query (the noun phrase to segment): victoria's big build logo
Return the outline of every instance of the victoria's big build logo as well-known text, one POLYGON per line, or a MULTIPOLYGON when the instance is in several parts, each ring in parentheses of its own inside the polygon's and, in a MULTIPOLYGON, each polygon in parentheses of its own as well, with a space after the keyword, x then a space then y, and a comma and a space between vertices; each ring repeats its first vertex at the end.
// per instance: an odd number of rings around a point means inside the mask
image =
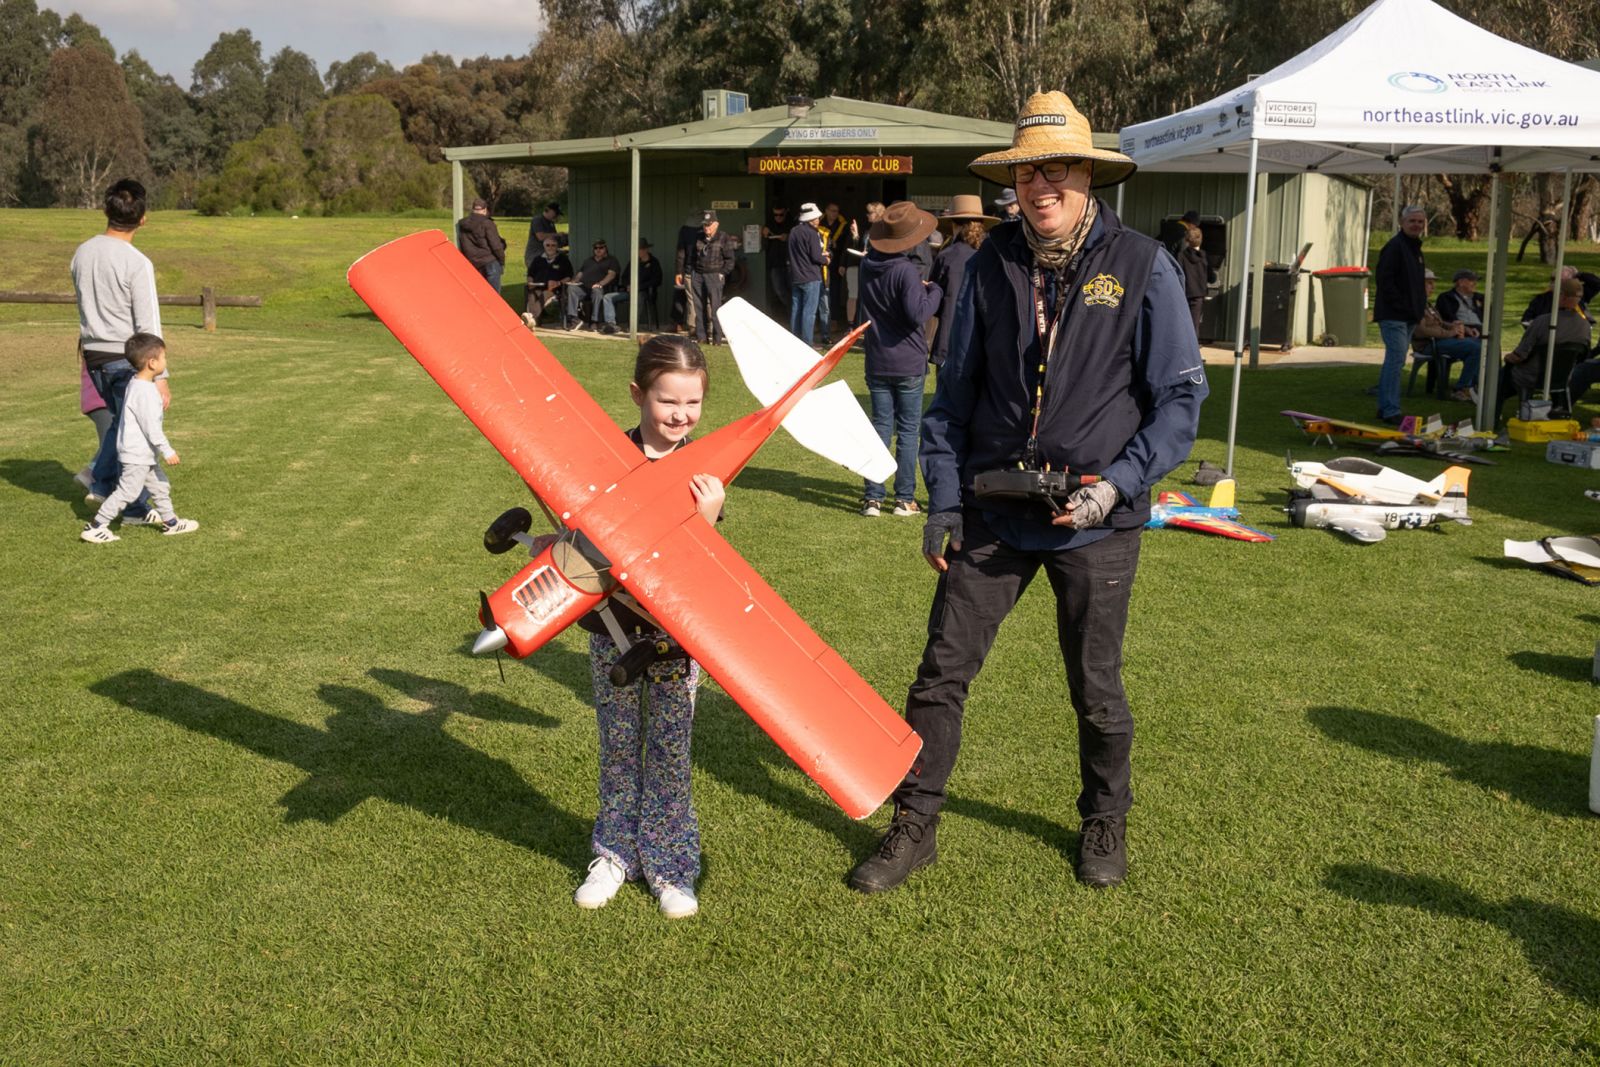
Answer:
POLYGON ((1541 89, 1549 87, 1547 81, 1523 79, 1512 73, 1502 72, 1470 72, 1448 73, 1442 76, 1420 71, 1399 71, 1391 74, 1386 81, 1395 88, 1412 93, 1425 94, 1443 93, 1452 88, 1465 92, 1512 92, 1527 89, 1541 89))

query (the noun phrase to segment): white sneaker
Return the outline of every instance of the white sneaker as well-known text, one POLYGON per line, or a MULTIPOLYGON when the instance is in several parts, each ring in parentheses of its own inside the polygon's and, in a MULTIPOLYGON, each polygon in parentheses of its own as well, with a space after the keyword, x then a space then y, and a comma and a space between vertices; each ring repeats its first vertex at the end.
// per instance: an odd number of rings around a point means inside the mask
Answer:
POLYGON ((143 516, 136 519, 132 519, 124 518, 123 525, 148 525, 160 527, 165 526, 165 522, 154 509, 150 509, 143 516))
POLYGON ((87 524, 80 533, 80 540, 91 543, 108 543, 120 540, 119 536, 111 532, 108 526, 87 524))
POLYGON ((177 518, 171 524, 163 524, 162 534, 168 536, 184 534, 198 529, 200 525, 197 520, 177 518))
POLYGON ((660 911, 663 916, 670 919, 686 918, 698 914, 698 900, 692 890, 673 886, 664 886, 658 894, 660 911))
POLYGON ((525 311, 521 314, 521 318, 526 328, 533 329, 537 318, 531 313, 525 311))
POLYGON ((868 499, 863 502, 859 513, 864 517, 878 517, 881 512, 882 502, 877 500, 868 499))
POLYGON ((608 903, 617 893, 626 880, 626 870, 606 856, 598 856, 590 864, 588 877, 574 894, 575 903, 582 909, 598 909, 608 903))
POLYGON ((85 504, 94 507, 98 507, 105 499, 102 495, 95 493, 91 490, 85 495, 84 500, 85 504))
POLYGON ((917 504, 914 500, 897 500, 894 505, 892 514, 896 516, 909 516, 919 514, 920 510, 917 504))

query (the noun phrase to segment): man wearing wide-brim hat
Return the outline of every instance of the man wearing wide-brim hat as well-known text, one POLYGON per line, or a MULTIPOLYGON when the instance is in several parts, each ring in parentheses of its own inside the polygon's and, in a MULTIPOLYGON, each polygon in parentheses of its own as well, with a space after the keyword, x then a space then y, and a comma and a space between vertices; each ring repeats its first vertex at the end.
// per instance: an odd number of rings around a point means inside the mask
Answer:
POLYGON ((987 232, 1001 221, 984 213, 981 197, 969 194, 953 196, 947 210, 939 217, 939 229, 948 238, 934 262, 931 279, 941 286, 943 293, 930 361, 934 366, 942 366, 947 356, 955 306, 968 262, 986 238, 987 232))
MULTIPOLYGON (((872 424, 887 447, 894 437, 897 458, 893 512, 897 517, 919 514, 915 498, 918 439, 928 358, 926 326, 940 307, 942 289, 923 280, 918 266, 907 253, 923 243, 938 225, 935 217, 906 200, 889 205, 868 229, 869 249, 860 266, 859 302, 861 319, 871 322, 865 338, 865 378, 870 400, 872 424)), ((861 514, 876 518, 885 504, 886 486, 866 480, 861 514)))
MULTIPOLYGON (((875 852, 852 871, 850 884, 866 893, 887 890, 935 859, 939 814, 959 747, 965 696, 1007 614, 1042 566, 1056 598, 1058 633, 1078 728, 1079 816, 1077 879, 1092 887, 1114 886, 1125 878, 1133 722, 1121 681, 1122 646, 1142 527, 1150 514, 1150 487, 1188 456, 1207 386, 1177 264, 1153 239, 1127 229, 1091 188, 1115 185, 1136 169, 1127 156, 1094 147, 1087 123, 1063 93, 1036 93, 1021 110, 1011 148, 980 157, 969 168, 979 177, 1013 187, 1021 205, 1023 223, 996 227, 970 261, 955 312, 947 359, 922 427, 921 462, 930 500, 923 552, 940 577, 930 616, 928 643, 907 700, 907 719, 925 745, 895 796, 895 817, 875 852), (1054 501, 976 495, 975 477, 1019 468, 1098 477, 1054 501)), ((1070 775, 1074 760, 1063 758, 1062 775, 1070 775)))

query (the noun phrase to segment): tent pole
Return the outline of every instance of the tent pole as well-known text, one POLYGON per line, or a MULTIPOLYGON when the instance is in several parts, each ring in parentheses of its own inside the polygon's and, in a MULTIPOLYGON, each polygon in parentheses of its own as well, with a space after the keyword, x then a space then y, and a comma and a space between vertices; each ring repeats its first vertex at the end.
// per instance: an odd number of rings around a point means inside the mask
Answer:
POLYGON ((630 236, 628 248, 625 255, 632 257, 630 264, 631 291, 629 295, 629 316, 628 327, 630 339, 637 343, 638 331, 639 305, 643 295, 643 288, 641 284, 639 262, 637 257, 640 238, 640 214, 639 210, 641 155, 638 147, 632 147, 630 151, 631 157, 630 196, 630 236))
POLYGON ((1544 370, 1543 397, 1550 400, 1553 371, 1553 354, 1556 342, 1557 324, 1560 308, 1560 292, 1572 189, 1572 172, 1569 167, 1564 173, 1563 202, 1559 218, 1560 228, 1558 232, 1557 251, 1551 294, 1551 305, 1544 370))
POLYGON ((1243 246, 1245 250, 1244 270, 1241 275, 1241 294, 1234 350, 1233 377, 1231 389, 1226 462, 1226 471, 1230 477, 1234 471, 1234 457, 1243 361, 1243 350, 1247 325, 1250 319, 1251 290, 1249 286, 1251 275, 1251 253, 1252 247, 1256 182, 1258 161, 1258 140, 1252 136, 1250 143, 1249 168, 1246 186, 1247 197, 1243 246))
POLYGON ((1491 264, 1489 272, 1492 282, 1489 298, 1486 302, 1486 323, 1495 333, 1486 353, 1487 358, 1480 368, 1480 429, 1492 430, 1499 420, 1502 399, 1498 396, 1503 338, 1498 335, 1504 330, 1506 283, 1513 197, 1501 178, 1497 161, 1495 172, 1499 193, 1498 202, 1492 202, 1491 235, 1491 264))
MULTIPOLYGON (((1400 213, 1403 207, 1402 200, 1403 193, 1401 175, 1396 164, 1393 187, 1393 200, 1391 216, 1393 232, 1398 233, 1401 227, 1400 220, 1400 213)), ((1395 147, 1391 145, 1391 155, 1395 147)))
MULTIPOLYGON (((1256 370, 1260 360, 1260 340, 1264 303, 1264 268, 1267 257, 1266 250, 1267 226, 1263 225, 1255 229, 1250 254, 1252 292, 1256 295, 1251 303, 1249 342, 1249 367, 1256 370)), ((1257 171, 1253 185, 1253 203, 1260 204, 1266 202, 1268 187, 1268 175, 1257 171)), ((1292 322, 1290 328, 1292 336, 1292 322)))
POLYGON ((1115 211, 1120 220, 1123 214, 1125 182, 1117 184, 1116 191, 1115 211))
POLYGON ((1494 317, 1493 309, 1499 301, 1503 281, 1495 276, 1495 267, 1499 203, 1502 193, 1500 172, 1496 168, 1491 175, 1491 183, 1489 217, 1490 221, 1490 239, 1483 276, 1485 307, 1481 333, 1477 408, 1474 426, 1479 429, 1492 429, 1492 421, 1485 421, 1490 391, 1489 384, 1492 375, 1498 380, 1498 358, 1494 359, 1491 367, 1490 348, 1492 343, 1498 353, 1500 329, 1498 319, 1494 317))
POLYGON ((451 240, 459 247, 460 238, 457 227, 464 216, 464 188, 462 163, 458 160, 451 160, 452 215, 451 240))

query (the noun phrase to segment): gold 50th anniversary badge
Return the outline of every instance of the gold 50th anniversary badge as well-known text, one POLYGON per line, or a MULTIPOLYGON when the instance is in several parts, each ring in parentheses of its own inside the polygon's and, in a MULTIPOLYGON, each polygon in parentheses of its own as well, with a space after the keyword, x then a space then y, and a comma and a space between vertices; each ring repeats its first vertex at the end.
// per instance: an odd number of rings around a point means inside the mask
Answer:
POLYGON ((1118 307, 1125 290, 1122 284, 1113 276, 1103 273, 1098 275, 1082 287, 1085 306, 1100 304, 1114 308, 1118 307))

